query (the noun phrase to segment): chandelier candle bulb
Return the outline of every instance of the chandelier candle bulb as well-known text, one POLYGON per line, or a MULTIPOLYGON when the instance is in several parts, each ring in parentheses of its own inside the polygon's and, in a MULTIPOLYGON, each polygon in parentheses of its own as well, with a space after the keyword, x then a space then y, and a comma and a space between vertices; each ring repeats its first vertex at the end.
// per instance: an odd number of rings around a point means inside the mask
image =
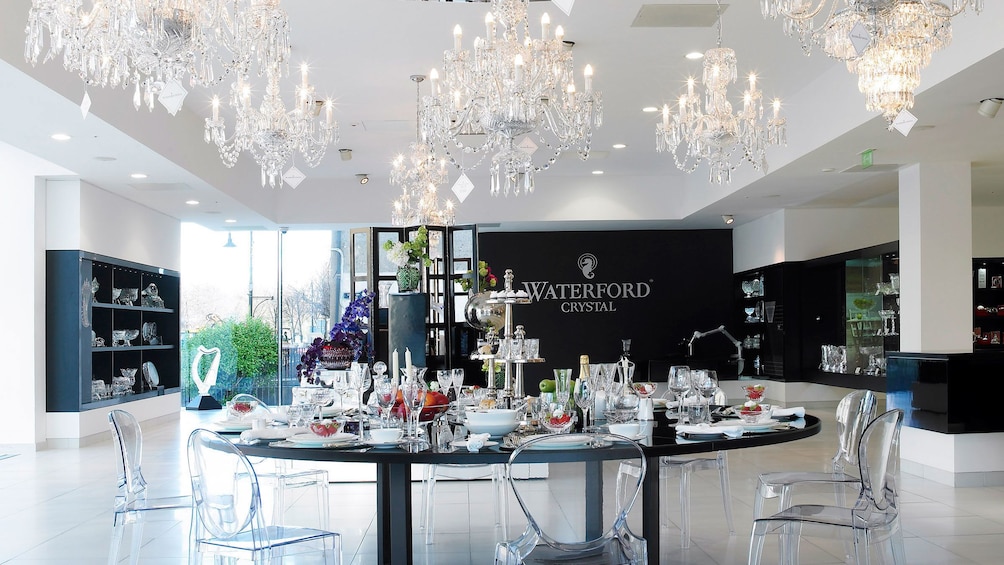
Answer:
POLYGON ((561 42, 563 42, 565 33, 563 28, 560 24, 556 28, 555 33, 555 37, 556 41, 561 42))
MULTIPOLYGON (((662 112, 663 125, 664 129, 668 130, 670 123, 670 109, 668 104, 664 104, 662 112)), ((681 97, 680 104, 681 111, 682 113, 684 100, 681 97)))
POLYGON ((569 106, 574 108, 575 104, 575 97, 576 91, 574 83, 570 83, 567 88, 568 100, 569 106))
POLYGON ((584 69, 585 93, 592 93, 592 88, 593 70, 592 66, 587 64, 584 69))
POLYGON ((488 12, 485 17, 486 33, 486 40, 490 46, 493 38, 495 34, 495 24, 494 15, 490 12, 488 12))
POLYGON ((305 91, 309 88, 308 75, 308 65, 305 63, 301 63, 301 83, 303 91, 305 91))
POLYGON ((524 61, 521 55, 517 54, 514 58, 514 81, 516 86, 519 86, 522 82, 524 61))
POLYGON ((431 92, 432 96, 435 97, 439 95, 439 75, 437 70, 434 68, 430 70, 429 78, 430 76, 431 92))
POLYGON ((212 100, 212 112, 213 120, 216 121, 219 119, 219 111, 220 101, 218 96, 214 96, 212 100))
POLYGON ((750 73, 749 76, 749 90, 751 94, 756 92, 756 77, 755 73, 750 73))
POLYGON ((549 15, 546 13, 544 13, 541 18, 541 28, 542 30, 541 37, 543 41, 547 41, 549 38, 551 21, 549 15))
POLYGON ((454 51, 458 53, 462 50, 462 30, 459 24, 455 26, 453 31, 454 39, 454 51))

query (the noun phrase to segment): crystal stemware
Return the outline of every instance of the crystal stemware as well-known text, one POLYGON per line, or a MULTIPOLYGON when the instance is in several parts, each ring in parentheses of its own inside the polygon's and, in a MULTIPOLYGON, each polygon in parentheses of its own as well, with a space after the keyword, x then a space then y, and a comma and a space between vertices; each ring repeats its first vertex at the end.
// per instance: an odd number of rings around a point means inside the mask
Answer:
POLYGON ((412 443, 420 442, 421 440, 418 436, 418 422, 420 413, 423 406, 427 389, 423 380, 418 378, 414 378, 406 380, 401 383, 400 388, 408 422, 408 441, 412 443))
POLYGON ((747 315, 746 323, 753 323, 757 321, 754 317, 755 307, 744 307, 744 311, 747 315))
POLYGON ((555 381, 555 401, 561 406, 566 406, 571 395, 570 384, 572 369, 555 369, 553 370, 555 381))
POLYGON ((671 366, 668 377, 667 386, 670 392, 672 392, 678 404, 677 409, 677 419, 682 419, 683 411, 683 396, 691 387, 691 369, 687 366, 671 366))
POLYGON ((452 387, 454 390, 454 397, 459 407, 459 403, 461 390, 463 386, 465 377, 464 369, 460 368, 451 369, 451 379, 452 387))
POLYGON ((383 423, 383 427, 388 427, 392 409, 396 401, 397 397, 398 388, 394 380, 388 376, 378 376, 374 382, 374 393, 377 403, 380 408, 380 413, 383 423))
POLYGON ((590 425, 589 413, 592 406, 595 394, 595 387, 593 381, 588 378, 581 378, 576 381, 574 389, 574 400, 576 405, 582 410, 583 416, 583 430, 585 431, 590 425))
POLYGON ((745 280, 741 282, 741 289, 745 294, 745 298, 749 298, 752 296, 753 288, 753 282, 751 281, 745 280))
POLYGON ((718 389, 719 385, 716 371, 712 370, 701 370, 699 371, 694 371, 692 378, 694 388, 708 406, 707 412, 710 414, 710 407, 713 399, 718 389))

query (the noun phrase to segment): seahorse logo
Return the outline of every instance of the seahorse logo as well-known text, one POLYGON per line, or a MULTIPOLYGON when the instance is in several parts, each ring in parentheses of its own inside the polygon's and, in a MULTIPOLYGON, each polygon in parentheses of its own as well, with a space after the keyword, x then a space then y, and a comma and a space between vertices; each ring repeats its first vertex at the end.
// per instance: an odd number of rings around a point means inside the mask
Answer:
POLYGON ((592 253, 584 253, 577 259, 577 264, 586 279, 592 279, 596 276, 594 272, 598 264, 597 258, 592 253))

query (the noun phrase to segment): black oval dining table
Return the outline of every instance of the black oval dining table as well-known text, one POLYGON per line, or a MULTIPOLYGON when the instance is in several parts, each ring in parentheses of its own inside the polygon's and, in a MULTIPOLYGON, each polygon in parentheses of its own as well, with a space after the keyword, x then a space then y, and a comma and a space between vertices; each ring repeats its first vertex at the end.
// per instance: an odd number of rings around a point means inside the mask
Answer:
MULTIPOLYGON (((496 445, 473 453, 466 450, 440 451, 433 448, 413 453, 398 448, 384 449, 361 448, 357 449, 301 448, 270 446, 266 444, 239 445, 240 450, 249 456, 297 460, 370 463, 376 465, 376 490, 378 561, 381 565, 406 565, 412 563, 412 541, 411 464, 482 464, 507 463, 511 452, 496 445)), ((674 428, 664 418, 653 428, 651 441, 642 443, 649 471, 644 478, 641 496, 642 529, 641 536, 647 540, 649 564, 658 564, 660 555, 659 492, 659 457, 693 454, 763 446, 795 441, 818 434, 821 428, 820 419, 807 413, 803 426, 745 435, 740 438, 677 442, 674 428)), ((539 462, 598 461, 621 458, 628 450, 613 447, 602 449, 543 450, 539 452, 539 462)), ((602 512, 602 472, 586 474, 586 530, 595 532, 602 512)))

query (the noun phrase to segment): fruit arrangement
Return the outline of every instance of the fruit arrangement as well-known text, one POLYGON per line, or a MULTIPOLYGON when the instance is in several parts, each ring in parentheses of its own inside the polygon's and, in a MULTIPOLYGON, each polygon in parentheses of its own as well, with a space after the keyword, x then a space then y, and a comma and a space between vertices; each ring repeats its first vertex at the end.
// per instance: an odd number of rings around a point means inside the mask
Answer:
POLYGON ((747 400, 740 409, 740 414, 749 415, 760 414, 763 410, 763 406, 754 400, 747 400))
MULTIPOLYGON (((449 406, 449 400, 447 396, 437 391, 427 391, 425 395, 423 407, 419 417, 419 421, 431 421, 436 415, 446 410, 449 406)), ((399 389, 397 393, 397 398, 391 412, 395 416, 404 419, 406 415, 402 393, 399 389)))
POLYGON ((562 407, 558 406, 547 414, 541 423, 549 431, 553 433, 561 433, 568 429, 573 424, 572 414, 565 411, 562 407))
POLYGON ((310 423, 309 428, 315 435, 323 437, 329 437, 335 435, 340 430, 341 424, 336 421, 328 419, 316 421, 310 423))
POLYGON ((748 400, 757 401, 761 400, 765 392, 766 387, 761 384, 756 384, 754 385, 750 385, 743 387, 748 400))

